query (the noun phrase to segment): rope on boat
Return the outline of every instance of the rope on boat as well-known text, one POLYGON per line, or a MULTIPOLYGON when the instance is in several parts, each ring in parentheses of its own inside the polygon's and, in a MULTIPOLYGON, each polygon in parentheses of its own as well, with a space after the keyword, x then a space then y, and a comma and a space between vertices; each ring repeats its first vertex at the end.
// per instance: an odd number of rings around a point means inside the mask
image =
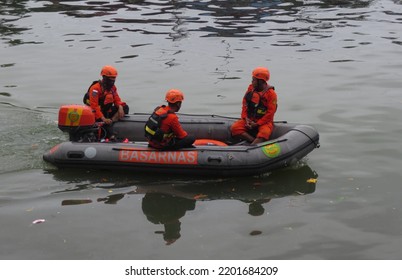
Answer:
MULTIPOLYGON (((240 145, 236 146, 236 145, 221 147, 223 146, 204 146, 209 148, 205 149, 205 150, 212 151, 220 151, 224 150, 226 152, 230 152, 239 151, 239 149, 232 148, 235 147, 245 147, 245 152, 247 152, 250 150, 258 149, 262 146, 270 145, 272 144, 284 142, 289 140, 287 138, 283 138, 285 139, 282 139, 270 142, 264 142, 264 143, 252 146, 240 145)), ((122 147, 121 148, 113 147, 112 150, 119 151, 144 151, 145 146, 146 147, 144 144, 144 148, 128 148, 122 147)), ((148 151, 161 151, 163 150, 159 150, 155 149, 156 150, 145 150, 148 151)), ((203 148, 203 146, 198 146, 199 150, 203 148)), ((168 152, 170 150, 164 150, 164 152, 168 152)))
POLYGON ((312 143, 317 147, 315 148, 319 148, 320 147, 320 143, 318 141, 314 141, 308 134, 303 131, 299 129, 294 128, 290 130, 297 131, 303 134, 308 138, 309 138, 312 143))

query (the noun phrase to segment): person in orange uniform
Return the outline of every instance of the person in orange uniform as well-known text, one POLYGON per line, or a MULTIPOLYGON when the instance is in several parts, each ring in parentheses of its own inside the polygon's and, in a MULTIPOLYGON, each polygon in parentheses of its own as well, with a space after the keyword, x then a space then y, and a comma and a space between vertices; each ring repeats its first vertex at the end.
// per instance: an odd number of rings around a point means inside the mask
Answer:
POLYGON ((166 94, 165 98, 169 105, 158 106, 149 118, 144 128, 147 139, 150 147, 163 150, 175 150, 192 147, 192 145, 196 138, 190 135, 182 128, 176 113, 180 110, 184 96, 180 90, 176 89, 170 89, 166 94))
POLYGON ((268 69, 264 67, 256 67, 252 73, 252 82, 249 86, 243 98, 242 103, 241 119, 235 122, 231 127, 232 136, 245 140, 253 145, 263 142, 268 140, 274 128, 274 115, 277 109, 277 95, 273 86, 271 86, 267 83, 270 77, 270 73, 268 69))
POLYGON ((101 69, 102 80, 97 81, 93 82, 84 98, 84 103, 90 106, 94 110, 97 121, 102 121, 107 124, 110 124, 119 120, 123 118, 128 113, 129 109, 128 105, 122 101, 118 93, 115 83, 118 73, 116 69, 113 66, 107 65, 101 69))

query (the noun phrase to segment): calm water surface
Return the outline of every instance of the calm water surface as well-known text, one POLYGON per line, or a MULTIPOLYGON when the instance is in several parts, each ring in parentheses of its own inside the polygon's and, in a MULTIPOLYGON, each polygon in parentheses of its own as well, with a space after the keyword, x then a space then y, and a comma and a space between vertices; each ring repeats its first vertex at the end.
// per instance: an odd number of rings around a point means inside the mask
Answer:
POLYGON ((0 218, 0 259, 402 259, 401 121, 402 53, 402 2, 398 0, 358 1, 325 0, 317 1, 75 1, 17 1, 1 0, 0 5, 0 218), (164 92, 171 87, 181 88, 186 96, 181 112, 239 116, 241 99, 249 82, 252 69, 260 65, 269 67, 280 105, 275 119, 314 125, 320 133, 322 145, 296 166, 257 177, 235 178, 204 178, 157 176, 84 170, 58 170, 42 161, 42 154, 56 144, 68 138, 57 127, 58 107, 63 104, 79 104, 89 84, 99 78, 100 67, 113 63, 119 70, 117 85, 121 96, 135 112, 151 112, 154 107, 163 103, 164 92), (32 223, 42 218, 44 223, 32 223))

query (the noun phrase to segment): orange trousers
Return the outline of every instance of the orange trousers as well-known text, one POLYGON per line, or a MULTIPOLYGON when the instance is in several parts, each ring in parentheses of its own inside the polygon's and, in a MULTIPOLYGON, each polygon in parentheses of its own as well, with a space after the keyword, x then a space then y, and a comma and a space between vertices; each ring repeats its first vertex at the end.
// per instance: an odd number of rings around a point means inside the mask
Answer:
MULTIPOLYGON (((231 126, 231 130, 232 136, 238 136, 245 132, 249 133, 254 136, 252 131, 246 128, 246 123, 244 119, 241 119, 237 121, 231 126)), ((268 140, 273 130, 273 124, 271 123, 270 123, 258 126, 258 131, 256 137, 257 138, 262 138, 266 140, 268 140)))

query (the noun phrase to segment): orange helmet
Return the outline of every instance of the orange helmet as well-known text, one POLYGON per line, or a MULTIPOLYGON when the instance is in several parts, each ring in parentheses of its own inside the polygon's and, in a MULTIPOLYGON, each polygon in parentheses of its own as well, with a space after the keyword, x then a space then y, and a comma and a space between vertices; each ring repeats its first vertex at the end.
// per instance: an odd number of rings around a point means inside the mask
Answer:
POLYGON ((254 69, 252 73, 252 76, 258 79, 262 79, 263 80, 268 81, 270 77, 270 73, 268 69, 264 67, 258 67, 254 69))
POLYGON ((184 95, 180 90, 176 89, 169 89, 171 90, 167 91, 166 96, 165 98, 167 102, 172 103, 180 102, 184 100, 184 95))
POLYGON ((105 76, 111 78, 116 78, 118 74, 117 70, 113 66, 107 65, 103 67, 101 71, 101 76, 105 76))

